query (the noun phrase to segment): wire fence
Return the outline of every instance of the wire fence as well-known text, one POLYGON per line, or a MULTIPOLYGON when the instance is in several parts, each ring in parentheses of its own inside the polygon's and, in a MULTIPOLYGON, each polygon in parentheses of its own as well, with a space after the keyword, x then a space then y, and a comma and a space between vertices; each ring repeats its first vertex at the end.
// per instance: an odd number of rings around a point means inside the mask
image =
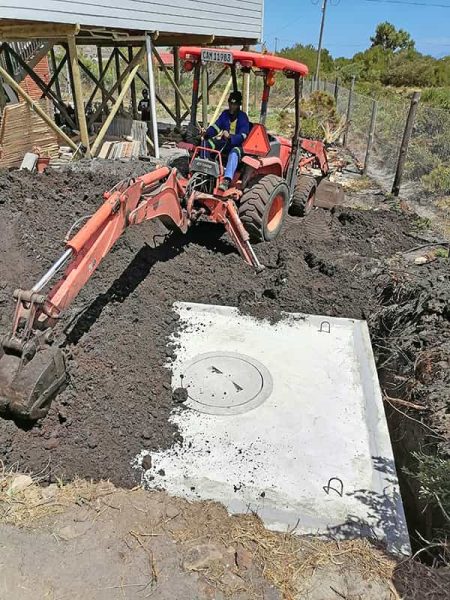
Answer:
MULTIPOLYGON (((375 99, 352 91, 349 108, 350 89, 332 82, 320 81, 318 87, 319 91, 324 91, 336 98, 336 109, 339 115, 348 117, 345 144, 355 157, 362 170, 366 165, 366 172, 377 180, 388 190, 392 188, 401 152, 402 143, 411 103, 406 99, 395 98, 375 99), (372 144, 370 148, 371 124, 373 128, 372 144)), ((402 195, 418 199, 427 194, 444 197, 450 196, 450 111, 431 107, 419 102, 407 150, 402 181, 402 195)), ((308 80, 304 86, 304 97, 308 97, 313 89, 308 80)))

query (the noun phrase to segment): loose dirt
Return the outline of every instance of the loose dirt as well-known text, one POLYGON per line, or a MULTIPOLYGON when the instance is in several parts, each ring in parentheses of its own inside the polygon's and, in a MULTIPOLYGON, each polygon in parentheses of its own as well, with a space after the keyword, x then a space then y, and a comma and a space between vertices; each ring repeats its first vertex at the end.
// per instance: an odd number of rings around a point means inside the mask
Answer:
MULTIPOLYGON (((58 337, 67 352, 70 383, 54 403, 48 417, 26 432, 11 421, 0 421, 0 458, 8 464, 19 464, 21 469, 44 473, 47 481, 81 477, 97 479, 106 478, 121 486, 134 486, 137 475, 129 464, 139 450, 167 448, 178 436, 168 417, 175 402, 170 386, 170 372, 167 366, 174 350, 167 344, 167 337, 176 330, 177 320, 170 307, 177 301, 232 305, 259 318, 276 319, 282 310, 366 319, 379 308, 380 276, 389 272, 389 258, 418 244, 409 234, 414 228, 414 218, 389 210, 380 198, 379 211, 338 208, 331 212, 318 209, 305 220, 289 218, 280 239, 254 248, 266 269, 258 275, 242 261, 219 227, 200 223, 188 235, 170 234, 157 222, 129 229, 102 263, 64 318, 58 337)), ((0 335, 7 333, 13 315, 12 291, 17 287, 30 287, 62 252, 64 235, 75 220, 93 212, 101 201, 101 194, 123 177, 144 172, 149 164, 92 163, 78 165, 75 171, 56 172, 49 170, 43 175, 15 172, 0 174, 0 335)), ((446 278, 446 259, 438 259, 433 266, 446 278)))
POLYGON ((170 497, 163 492, 118 489, 109 482, 94 483, 80 480, 64 485, 60 483, 43 487, 29 476, 10 472, 0 472, 0 598, 9 600, 62 599, 131 600, 151 597, 160 600, 298 600, 334 600, 338 598, 373 600, 399 600, 400 596, 406 600, 442 600, 446 598, 450 576, 448 569, 435 570, 411 560, 399 563, 366 540, 329 541, 266 530, 255 514, 229 516, 223 506, 210 502, 192 502, 170 497))

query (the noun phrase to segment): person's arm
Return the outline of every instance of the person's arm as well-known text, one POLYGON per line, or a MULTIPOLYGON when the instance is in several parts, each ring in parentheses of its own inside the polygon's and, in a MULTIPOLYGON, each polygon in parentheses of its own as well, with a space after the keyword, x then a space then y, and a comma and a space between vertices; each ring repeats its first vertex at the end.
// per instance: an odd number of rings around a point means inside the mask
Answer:
POLYGON ((138 112, 142 112, 142 106, 143 100, 140 100, 138 106, 138 112))
POLYGON ((241 121, 238 125, 236 134, 230 136, 230 142, 232 146, 240 146, 244 141, 248 135, 250 129, 250 125, 248 117, 245 113, 241 113, 245 116, 242 118, 241 116, 241 121))
POLYGON ((224 113, 222 113, 216 121, 211 125, 207 128, 205 133, 204 138, 207 139, 217 136, 224 128, 224 122, 223 124, 224 118, 224 113))

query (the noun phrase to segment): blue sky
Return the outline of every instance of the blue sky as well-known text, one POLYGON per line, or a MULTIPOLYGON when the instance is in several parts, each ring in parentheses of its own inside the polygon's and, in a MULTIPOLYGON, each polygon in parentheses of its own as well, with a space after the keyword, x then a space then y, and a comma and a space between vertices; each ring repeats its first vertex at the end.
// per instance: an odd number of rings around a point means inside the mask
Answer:
MULTIPOLYGON (((439 57, 450 54, 450 0, 402 0, 403 4, 396 4, 379 0, 375 1, 359 0, 329 0, 327 7, 323 46, 329 49, 333 56, 350 56, 359 51, 366 49, 370 44, 370 38, 379 22, 388 21, 408 31, 416 42, 417 49, 421 52, 439 57), (448 8, 432 6, 434 4, 446 5, 448 8), (428 6, 414 5, 414 1, 428 6)), ((322 0, 265 0, 265 12, 263 37, 269 50, 274 50, 275 36, 278 37, 278 49, 299 42, 303 44, 317 44, 320 25, 322 0)))

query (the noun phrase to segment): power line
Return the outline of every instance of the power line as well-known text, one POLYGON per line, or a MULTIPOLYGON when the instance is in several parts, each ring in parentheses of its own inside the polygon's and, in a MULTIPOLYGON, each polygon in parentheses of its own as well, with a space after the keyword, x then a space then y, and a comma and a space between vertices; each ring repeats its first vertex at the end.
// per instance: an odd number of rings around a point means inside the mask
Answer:
POLYGON ((375 3, 382 3, 402 5, 407 5, 414 6, 444 8, 450 9, 450 5, 448 4, 433 3, 419 2, 412 0, 363 0, 363 1, 375 3))

